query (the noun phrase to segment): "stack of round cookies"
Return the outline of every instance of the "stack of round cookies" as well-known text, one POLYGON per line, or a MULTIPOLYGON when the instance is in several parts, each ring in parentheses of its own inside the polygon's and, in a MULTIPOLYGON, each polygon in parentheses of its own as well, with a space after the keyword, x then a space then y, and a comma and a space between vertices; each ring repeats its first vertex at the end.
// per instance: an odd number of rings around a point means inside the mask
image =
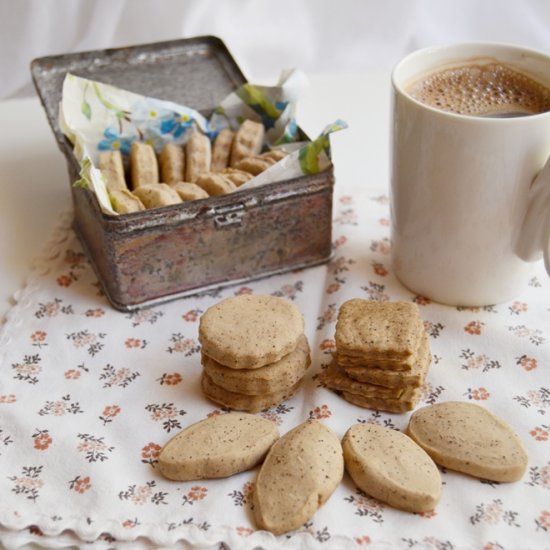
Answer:
POLYGON ((199 327, 203 370, 201 383, 204 394, 213 401, 230 409, 257 412, 277 404, 294 394, 311 362, 309 345, 304 332, 304 319, 298 308, 289 301, 269 295, 242 295, 223 300, 208 309, 201 317, 199 327))

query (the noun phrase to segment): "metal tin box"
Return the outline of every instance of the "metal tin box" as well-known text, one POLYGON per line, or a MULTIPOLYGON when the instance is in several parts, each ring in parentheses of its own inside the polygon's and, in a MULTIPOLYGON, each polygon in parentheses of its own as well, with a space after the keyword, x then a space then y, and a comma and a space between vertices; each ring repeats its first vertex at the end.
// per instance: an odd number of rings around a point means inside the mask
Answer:
MULTIPOLYGON (((304 176, 226 195, 115 217, 103 214, 91 190, 71 186, 74 208, 74 226, 109 301, 117 309, 128 311, 211 289, 326 262, 331 254, 333 171, 329 169, 316 175, 304 176)), ((77 181, 80 168, 70 144, 59 127, 58 116, 64 76, 67 72, 120 87, 138 93, 187 105, 209 116, 216 105, 246 80, 222 42, 214 37, 199 37, 132 47, 46 57, 34 60, 31 65, 33 80, 60 148, 67 160, 70 182, 77 181)))

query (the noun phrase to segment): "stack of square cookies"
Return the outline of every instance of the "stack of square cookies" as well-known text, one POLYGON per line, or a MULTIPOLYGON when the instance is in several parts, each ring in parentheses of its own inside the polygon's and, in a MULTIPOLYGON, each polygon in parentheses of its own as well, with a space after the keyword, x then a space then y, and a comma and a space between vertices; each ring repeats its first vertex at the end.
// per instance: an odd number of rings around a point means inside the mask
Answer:
POLYGON ((431 362, 429 342, 416 304, 404 302, 381 302, 358 299, 353 299, 344 303, 339 311, 336 327, 336 354, 328 369, 321 374, 320 379, 325 386, 338 392, 349 402, 362 407, 393 412, 402 412, 414 409, 419 399, 419 389, 423 384, 431 362))
POLYGON ((251 412, 257 412, 277 404, 294 394, 300 384, 307 369, 311 364, 310 349, 304 330, 303 316, 294 304, 278 297, 266 295, 243 295, 223 300, 208 309, 201 317, 199 327, 199 341, 201 345, 201 363, 203 368, 201 383, 203 392, 210 400, 227 408, 251 412))

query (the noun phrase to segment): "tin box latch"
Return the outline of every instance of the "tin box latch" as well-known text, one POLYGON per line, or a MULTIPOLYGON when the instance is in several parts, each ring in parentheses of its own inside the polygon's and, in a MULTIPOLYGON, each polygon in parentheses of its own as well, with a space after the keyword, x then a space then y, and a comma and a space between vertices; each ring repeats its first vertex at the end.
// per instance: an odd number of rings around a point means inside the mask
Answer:
POLYGON ((230 226, 240 226, 242 223, 245 211, 245 205, 241 203, 238 203, 217 208, 215 208, 213 213, 214 217, 214 224, 217 229, 221 229, 230 226))

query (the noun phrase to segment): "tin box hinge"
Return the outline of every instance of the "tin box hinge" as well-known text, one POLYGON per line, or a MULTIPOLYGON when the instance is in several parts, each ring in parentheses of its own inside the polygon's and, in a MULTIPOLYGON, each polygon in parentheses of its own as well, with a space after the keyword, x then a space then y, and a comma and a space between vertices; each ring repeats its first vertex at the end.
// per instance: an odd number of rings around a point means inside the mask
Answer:
POLYGON ((244 204, 236 204, 218 208, 214 210, 214 223, 217 229, 221 229, 230 226, 241 226, 245 212, 245 208, 244 204))

